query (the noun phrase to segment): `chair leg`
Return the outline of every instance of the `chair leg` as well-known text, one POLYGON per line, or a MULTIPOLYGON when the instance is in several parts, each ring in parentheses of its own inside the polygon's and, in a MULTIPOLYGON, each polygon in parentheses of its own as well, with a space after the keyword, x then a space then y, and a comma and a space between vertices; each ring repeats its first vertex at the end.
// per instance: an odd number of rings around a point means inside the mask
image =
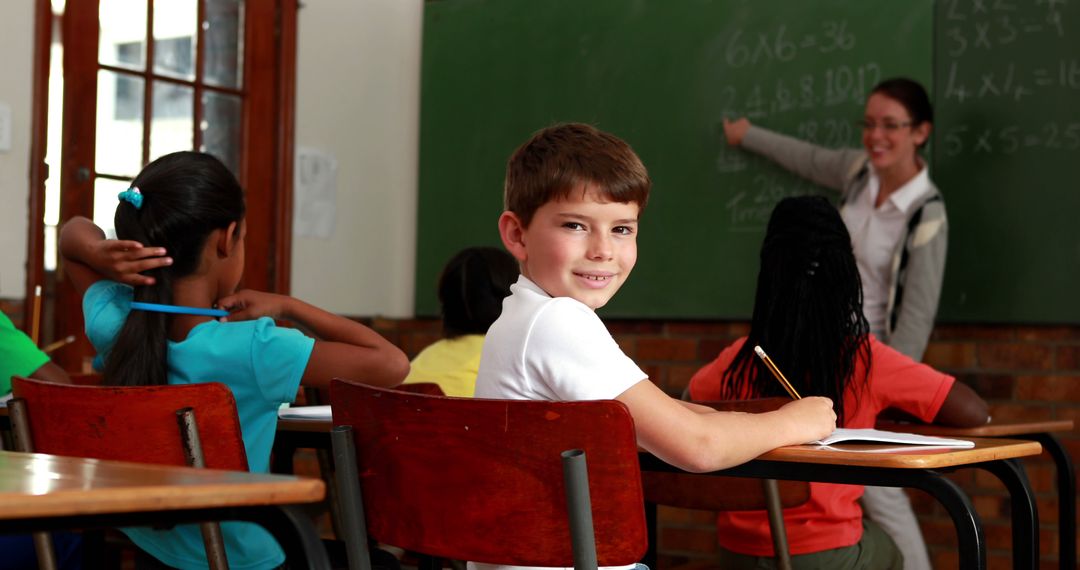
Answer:
MULTIPOLYGON (((34 449, 26 402, 21 398, 14 398, 8 402, 8 408, 12 431, 12 436, 15 450, 19 452, 32 453, 34 449)), ((51 535, 46 532, 33 533, 33 541, 37 557, 39 570, 56 570, 58 565, 51 535)))
MULTIPOLYGON (((197 468, 205 468, 205 462, 194 411, 190 406, 176 411, 178 425, 180 429, 182 446, 184 451, 186 461, 189 466, 197 468)), ((229 569, 223 536, 219 524, 215 522, 205 522, 200 524, 200 529, 203 537, 209 568, 213 570, 225 570, 229 569)))
POLYGON ((571 449, 561 453, 573 552, 575 570, 596 570, 598 566, 588 481, 588 477, 585 452, 579 449, 571 449))
POLYGON ((360 486, 352 426, 335 426, 331 433, 331 437, 338 491, 338 496, 341 502, 342 526, 342 534, 338 537, 345 542, 349 570, 371 570, 371 562, 360 486))
POLYGON ((763 479, 762 483, 766 500, 766 507, 777 563, 777 569, 782 570, 792 570, 792 563, 788 545, 784 520, 777 481, 773 479, 763 479))

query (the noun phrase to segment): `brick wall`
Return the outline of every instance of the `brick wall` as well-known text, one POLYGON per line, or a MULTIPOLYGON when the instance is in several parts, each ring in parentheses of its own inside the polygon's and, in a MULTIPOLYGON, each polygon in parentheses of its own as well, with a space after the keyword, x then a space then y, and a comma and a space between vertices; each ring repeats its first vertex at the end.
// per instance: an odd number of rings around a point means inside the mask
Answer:
MULTIPOLYGON (((1071 419, 1080 425, 1080 326, 974 326, 946 325, 936 327, 924 360, 975 388, 990 404, 992 417, 1001 420, 1071 419)), ((636 361, 663 390, 677 398, 685 388, 692 374, 722 348, 749 330, 746 322, 607 320, 607 325, 625 352, 636 361)), ((659 537, 660 569, 687 564, 708 565, 715 560, 716 547, 714 519, 710 513, 661 508, 659 537)), ((969 493, 983 521, 988 545, 989 569, 1011 568, 1011 541, 1008 498, 1003 487, 992 476, 968 471, 952 477, 969 493)), ((1024 462, 1038 502, 1043 568, 1057 568, 1057 508, 1053 466, 1046 456, 1024 462)), ((931 497, 919 491, 909 491, 929 546, 935 568, 957 568, 955 531, 947 514, 931 497)), ((439 337, 438 320, 376 320, 370 324, 412 356, 439 337)), ((1076 461, 1080 459, 1080 430, 1058 435, 1076 461)))

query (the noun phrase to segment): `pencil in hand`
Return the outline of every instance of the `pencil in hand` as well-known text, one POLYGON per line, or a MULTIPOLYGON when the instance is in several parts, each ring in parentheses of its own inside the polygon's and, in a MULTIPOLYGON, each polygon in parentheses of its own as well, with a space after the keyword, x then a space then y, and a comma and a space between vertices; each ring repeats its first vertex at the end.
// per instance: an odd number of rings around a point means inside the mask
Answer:
POLYGON ((773 375, 784 388, 791 398, 798 400, 802 398, 775 364, 759 345, 755 345, 754 350, 757 355, 773 375))

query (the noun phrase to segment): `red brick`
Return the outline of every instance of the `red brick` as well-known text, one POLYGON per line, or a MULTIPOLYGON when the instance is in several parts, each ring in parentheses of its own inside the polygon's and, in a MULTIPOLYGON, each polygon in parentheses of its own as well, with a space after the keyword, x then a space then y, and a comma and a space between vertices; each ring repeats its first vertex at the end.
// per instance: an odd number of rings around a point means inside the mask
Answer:
POLYGON ((1010 340, 1015 338, 1015 326, 969 325, 940 325, 934 328, 930 341, 941 340, 1010 340))
POLYGON ((701 339, 699 342, 698 355, 698 359, 704 363, 714 361, 721 351, 732 343, 735 339, 723 338, 725 339, 701 339))
POLYGON ((611 319, 601 318, 608 329, 612 334, 642 334, 657 335, 661 333, 663 329, 663 321, 657 321, 636 320, 622 319, 611 319))
POLYGON ((709 529, 715 534, 715 526, 717 516, 715 512, 690 509, 684 509, 666 506, 658 506, 657 511, 658 522, 661 527, 670 525, 673 526, 688 526, 701 527, 709 529))
POLYGON ((1053 352, 1049 346, 1037 344, 1017 343, 984 343, 977 346, 977 362, 980 369, 987 370, 1016 371, 1033 370, 1050 370, 1053 366, 1053 352))
POLYGON ((936 368, 946 370, 966 370, 975 367, 975 342, 951 342, 931 341, 923 357, 924 362, 936 368))
POLYGON ((1072 345, 1067 346, 1059 346, 1056 350, 1056 369, 1061 371, 1068 370, 1075 370, 1080 369, 1080 346, 1072 345))
POLYGON ((925 523, 921 525, 924 537, 928 545, 938 545, 955 547, 957 543, 956 537, 955 526, 951 519, 944 518, 929 523, 925 523))
POLYGON ((638 336, 636 336, 623 334, 613 335, 613 336, 620 348, 627 356, 633 360, 637 360, 636 352, 638 336))
POLYGON ((1080 326, 1033 326, 1017 327, 1016 332, 1016 338, 1020 340, 1049 341, 1056 340, 1073 340, 1080 339, 1080 326))
POLYGON ((637 348, 637 355, 639 360, 644 361, 693 361, 697 359, 697 343, 695 339, 646 338, 638 339, 637 348))
POLYGON ((987 543, 988 550, 1011 550, 1011 540, 1012 532, 1011 525, 1007 523, 998 523, 988 522, 984 520, 983 525, 987 543))
POLYGON ((991 416, 995 422, 1014 422, 1043 421, 1053 417, 1053 410, 1048 406, 1043 406, 1028 404, 1007 403, 999 402, 991 402, 989 407, 991 416))
POLYGON ((1024 464, 1031 488, 1035 494, 1055 492, 1056 488, 1056 470, 1052 463, 1046 462, 1035 463, 1025 459, 1024 464))
POLYGON ((665 380, 663 367, 659 365, 643 365, 639 364, 639 366, 651 381, 658 386, 662 387, 665 380))
POLYGON ((984 522, 1005 517, 1007 513, 1004 502, 1007 498, 999 496, 980 494, 971 496, 972 502, 980 516, 984 522))
POLYGON ((671 321, 666 323, 665 331, 672 336, 687 335, 698 337, 707 336, 717 336, 730 337, 738 334, 734 330, 740 330, 746 324, 741 322, 721 321, 671 321))
POLYGON ((1010 570, 1013 568, 1013 564, 1010 552, 989 552, 987 558, 987 570, 1010 570))
POLYGON ((944 569, 952 569, 959 568, 959 558, 957 553, 954 548, 953 550, 941 550, 934 552, 931 559, 933 568, 944 569))
POLYGON ((987 400, 998 399, 1012 399, 1014 396, 1015 378, 1011 375, 988 374, 977 373, 973 374, 965 374, 957 375, 958 379, 969 386, 979 394, 982 398, 987 400))
POLYGON ((1056 495, 1054 496, 1042 497, 1036 498, 1039 520, 1043 524, 1056 525, 1058 521, 1058 500, 1056 495))
POLYGON ((698 371, 699 367, 695 365, 691 366, 681 365, 672 365, 668 370, 668 376, 665 388, 670 392, 679 394, 680 396, 689 384, 691 377, 698 371))
POLYGON ((1080 402, 1080 376, 1022 376, 1017 379, 1017 385, 1016 396, 1018 400, 1035 400, 1049 402, 1080 402))
POLYGON ((659 530, 658 548, 668 552, 672 551, 681 552, 715 553, 717 549, 717 536, 715 532, 711 532, 707 529, 693 528, 680 528, 668 527, 659 530))

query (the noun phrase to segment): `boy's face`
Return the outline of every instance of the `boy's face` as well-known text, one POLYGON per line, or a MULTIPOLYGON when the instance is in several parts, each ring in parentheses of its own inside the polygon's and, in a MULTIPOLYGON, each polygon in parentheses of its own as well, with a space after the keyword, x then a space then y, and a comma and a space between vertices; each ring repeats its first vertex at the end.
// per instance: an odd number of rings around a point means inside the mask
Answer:
POLYGON ((595 310, 605 305, 627 279, 636 262, 637 250, 636 241, 640 208, 636 203, 603 202, 605 196, 592 186, 586 186, 584 194, 575 190, 567 199, 548 202, 536 211, 529 226, 524 228, 515 214, 505 211, 500 220, 500 233, 507 248, 520 262, 522 273, 553 297, 571 297, 595 310))

